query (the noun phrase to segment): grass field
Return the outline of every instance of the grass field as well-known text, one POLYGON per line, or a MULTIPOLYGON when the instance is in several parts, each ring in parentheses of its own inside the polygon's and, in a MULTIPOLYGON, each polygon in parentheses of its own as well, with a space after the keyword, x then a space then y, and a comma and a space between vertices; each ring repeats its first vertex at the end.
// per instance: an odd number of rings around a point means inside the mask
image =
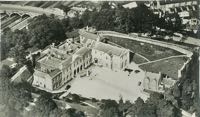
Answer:
POLYGON ((137 64, 148 62, 148 61, 136 54, 134 54, 131 59, 131 60, 137 64))
POLYGON ((150 60, 155 60, 163 58, 169 57, 169 56, 182 55, 182 53, 176 51, 168 48, 165 48, 163 47, 150 44, 137 41, 124 38, 115 37, 107 36, 106 38, 110 41, 130 50, 143 56, 150 60))
POLYGON ((183 63, 187 61, 187 57, 179 57, 177 58, 172 58, 164 60, 159 61, 157 62, 146 64, 139 66, 141 69, 152 72, 157 72, 157 73, 159 72, 164 73, 173 78, 176 79, 178 78, 178 70, 185 64, 183 63))

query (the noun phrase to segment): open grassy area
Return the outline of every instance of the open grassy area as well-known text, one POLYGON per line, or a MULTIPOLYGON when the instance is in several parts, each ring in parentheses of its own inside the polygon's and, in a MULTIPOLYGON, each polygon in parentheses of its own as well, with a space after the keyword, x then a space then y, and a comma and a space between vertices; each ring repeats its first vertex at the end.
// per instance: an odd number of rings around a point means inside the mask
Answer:
POLYGON ((119 45, 128 49, 130 49, 130 50, 143 56, 150 60, 155 60, 163 58, 169 57, 169 56, 182 55, 182 53, 176 51, 168 48, 165 48, 163 47, 150 44, 137 41, 124 38, 115 37, 107 36, 106 38, 110 41, 119 45))
POLYGON ((132 57, 131 60, 137 64, 148 62, 148 61, 136 54, 132 55, 134 56, 130 56, 132 57))
POLYGON ((146 64, 139 66, 141 69, 151 72, 157 72, 157 73, 159 72, 164 73, 173 78, 176 79, 178 78, 178 70, 185 64, 183 63, 187 61, 187 57, 179 57, 177 58, 172 58, 164 60, 162 60, 160 61, 147 64, 146 64))

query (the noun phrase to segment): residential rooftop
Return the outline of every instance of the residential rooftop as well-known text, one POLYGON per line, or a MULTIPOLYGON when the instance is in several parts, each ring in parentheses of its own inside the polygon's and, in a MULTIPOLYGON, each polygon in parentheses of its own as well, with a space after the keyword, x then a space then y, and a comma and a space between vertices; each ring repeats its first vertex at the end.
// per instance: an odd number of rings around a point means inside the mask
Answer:
POLYGON ((89 32, 85 31, 87 30, 81 29, 79 30, 79 34, 87 39, 91 39, 97 41, 98 38, 103 38, 101 37, 96 34, 89 32))

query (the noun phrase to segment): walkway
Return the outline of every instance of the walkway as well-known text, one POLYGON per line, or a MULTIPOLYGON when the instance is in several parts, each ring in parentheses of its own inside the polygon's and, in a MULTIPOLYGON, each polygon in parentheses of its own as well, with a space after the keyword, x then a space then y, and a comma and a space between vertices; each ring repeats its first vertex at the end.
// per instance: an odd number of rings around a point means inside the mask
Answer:
POLYGON ((186 57, 188 56, 186 55, 178 55, 176 56, 172 56, 160 59, 152 61, 151 61, 144 63, 138 64, 138 66, 139 66, 152 63, 164 60, 173 58, 186 57))

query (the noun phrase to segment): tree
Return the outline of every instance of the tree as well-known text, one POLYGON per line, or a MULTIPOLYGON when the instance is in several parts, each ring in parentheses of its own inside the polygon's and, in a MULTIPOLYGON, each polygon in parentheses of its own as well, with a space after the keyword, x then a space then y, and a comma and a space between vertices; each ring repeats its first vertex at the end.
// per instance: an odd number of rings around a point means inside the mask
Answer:
POLYGON ((2 77, 9 77, 7 78, 11 77, 12 73, 11 75, 11 70, 9 66, 5 65, 3 65, 0 71, 1 78, 2 77))
POLYGON ((61 21, 53 16, 49 16, 49 17, 45 15, 41 15, 34 18, 33 19, 30 23, 29 27, 29 31, 31 39, 29 43, 30 43, 31 46, 35 46, 41 49, 45 48, 48 45, 52 43, 58 44, 61 42, 59 41, 64 41, 66 38, 64 29, 62 24, 61 21))
POLYGON ((119 115, 118 105, 116 101, 112 100, 101 100, 102 104, 100 107, 101 109, 101 116, 104 117, 118 117, 119 115))
POLYGON ((160 99, 158 104, 157 111, 157 116, 160 117, 166 116, 167 117, 180 117, 180 113, 179 109, 177 109, 174 105, 173 106, 171 102, 170 104, 170 102, 163 99, 161 101, 160 99))
POLYGON ((25 49, 22 45, 18 45, 18 43, 15 47, 11 48, 11 50, 9 52, 9 56, 15 58, 16 61, 20 64, 24 64, 26 61, 26 57, 25 59, 26 55, 25 49))
POLYGON ((135 30, 137 32, 147 32, 151 31, 155 20, 153 12, 150 10, 149 10, 147 6, 143 4, 141 4, 133 10, 133 15, 135 30))
POLYGON ((37 108, 36 106, 32 112, 32 115, 39 117, 47 117, 51 114, 49 113, 58 107, 57 106, 56 104, 50 97, 46 96, 40 96, 38 99, 37 104, 36 102, 37 106, 37 108))
POLYGON ((60 5, 59 8, 63 10, 66 14, 70 11, 70 7, 62 5, 60 5))

